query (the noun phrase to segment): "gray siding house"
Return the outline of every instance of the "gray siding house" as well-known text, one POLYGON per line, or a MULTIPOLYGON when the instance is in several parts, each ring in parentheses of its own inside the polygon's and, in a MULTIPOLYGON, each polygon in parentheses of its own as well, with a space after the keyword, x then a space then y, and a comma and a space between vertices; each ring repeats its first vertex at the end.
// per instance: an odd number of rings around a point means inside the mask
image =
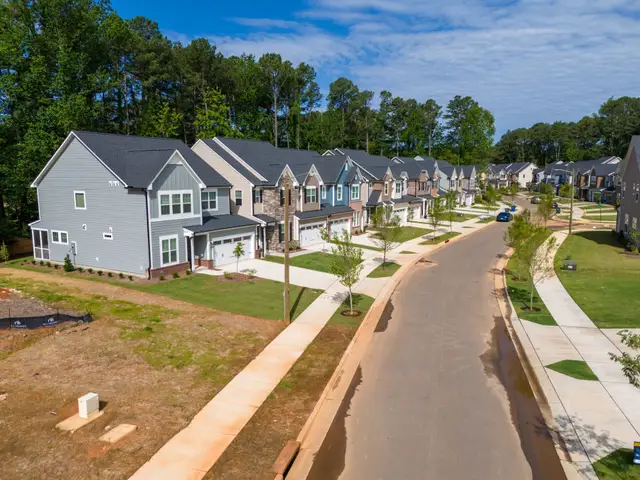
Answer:
POLYGON ((638 231, 640 218, 640 136, 633 136, 628 149, 627 154, 623 160, 618 165, 618 173, 620 180, 620 206, 618 207, 617 226, 617 231, 627 233, 633 230, 638 231))
POLYGON ((37 190, 40 219, 31 224, 35 259, 62 263, 67 254, 76 266, 153 277, 200 266, 211 268, 235 261, 232 252, 237 242, 244 242, 246 258, 253 258, 257 221, 238 215, 231 215, 229 197, 230 183, 179 140, 72 131, 32 184, 37 190))

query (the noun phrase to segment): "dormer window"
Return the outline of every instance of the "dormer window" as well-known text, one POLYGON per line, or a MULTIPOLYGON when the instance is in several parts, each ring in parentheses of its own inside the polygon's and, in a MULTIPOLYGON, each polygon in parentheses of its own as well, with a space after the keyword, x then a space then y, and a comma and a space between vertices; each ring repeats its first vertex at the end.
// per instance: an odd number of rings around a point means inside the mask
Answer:
POLYGON ((395 184, 395 194, 400 195, 401 195, 402 191, 402 182, 398 181, 396 181, 395 184))
POLYGON ((360 186, 358 185, 352 185, 351 188, 351 200, 354 201, 360 200, 360 186))
POLYGON ((389 193, 388 183, 386 181, 384 184, 384 195, 388 195, 389 193))

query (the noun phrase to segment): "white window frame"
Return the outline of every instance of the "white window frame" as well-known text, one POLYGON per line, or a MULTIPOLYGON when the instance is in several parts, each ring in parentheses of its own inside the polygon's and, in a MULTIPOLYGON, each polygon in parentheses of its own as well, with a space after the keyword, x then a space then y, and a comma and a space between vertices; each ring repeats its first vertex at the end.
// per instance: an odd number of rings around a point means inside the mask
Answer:
POLYGON ((177 235, 168 235, 166 236, 160 236, 159 239, 160 267, 165 267, 180 264, 180 256, 179 251, 180 243, 177 235), (169 263, 164 263, 162 244, 166 239, 169 243, 169 263), (173 238, 176 243, 176 261, 171 263, 171 251, 170 242, 173 238))
POLYGON ((353 226, 355 227, 359 227, 360 223, 360 212, 356 211, 355 211, 353 215, 353 226))
POLYGON ((342 201, 343 197, 343 186, 341 185, 336 185, 336 198, 338 201, 342 201))
POLYGON ((112 241, 114 237, 112 232, 103 232, 102 236, 103 238, 103 240, 107 240, 112 241))
POLYGON ((201 192, 201 207, 203 211, 218 211, 219 207, 219 200, 218 189, 206 189, 201 192), (202 208, 202 204, 205 200, 203 199, 203 195, 207 193, 207 203, 208 207, 210 207, 211 203, 209 196, 210 193, 215 193, 216 199, 215 198, 215 203, 216 207, 215 208, 202 208))
POLYGON ((396 195, 402 195, 402 182, 398 181, 395 182, 394 191, 396 195))
POLYGON ((85 210, 87 209, 86 192, 84 191, 75 191, 73 192, 74 200, 74 206, 76 210, 85 210), (84 207, 79 207, 77 206, 77 202, 76 195, 77 195, 80 194, 83 196, 84 203, 84 207))
POLYGON ((32 234, 33 246, 34 258, 37 260, 50 260, 51 249, 50 245, 51 243, 49 237, 49 231, 46 229, 32 228, 32 234), (47 240, 47 248, 42 247, 42 232, 44 232, 44 235, 47 240), (36 247, 35 237, 36 233, 40 238, 40 247, 36 247), (36 252, 39 248, 42 254, 41 257, 37 257, 36 252), (45 259, 44 253, 45 249, 47 253, 47 257, 45 259))
MULTIPOLYGON (((313 186, 309 187, 305 187, 305 204, 308 203, 318 203, 318 194, 317 187, 313 186), (308 193, 309 192, 310 192, 313 191, 313 201, 307 201, 308 193)), ((308 198, 311 198, 310 194, 308 198)))
POLYGON ((350 197, 352 201, 355 201, 360 200, 360 185, 351 185, 350 192, 350 197), (354 196, 354 190, 357 193, 358 194, 354 196))
POLYGON ((234 189, 234 202, 236 205, 237 206, 242 206, 244 203, 243 194, 242 190, 240 190, 236 189, 235 191, 234 189), (240 203, 241 204, 236 203, 238 202, 238 192, 240 195, 240 199, 239 197, 240 203))
POLYGON ((385 196, 389 194, 388 182, 384 182, 384 189, 383 193, 385 196))
POLYGON ((166 190, 158 191, 157 197, 158 209, 158 219, 170 219, 191 218, 199 216, 194 213, 194 195, 193 190, 166 190), (169 214, 162 214, 162 204, 161 202, 162 196, 169 196, 169 214), (184 195, 188 193, 191 197, 190 206, 191 204, 191 212, 184 213, 184 195), (173 197, 175 195, 180 195, 180 213, 175 215, 173 212, 174 208, 173 197))
POLYGON ((51 230, 51 243, 55 244, 64 245, 69 245, 69 238, 68 233, 67 231, 51 230), (66 242, 62 242, 62 234, 65 234, 66 238, 66 242), (54 234, 57 234, 59 240, 55 241, 54 238, 54 234))
POLYGON ((321 197, 322 199, 326 199, 327 191, 326 192, 326 187, 325 185, 321 185, 321 197))

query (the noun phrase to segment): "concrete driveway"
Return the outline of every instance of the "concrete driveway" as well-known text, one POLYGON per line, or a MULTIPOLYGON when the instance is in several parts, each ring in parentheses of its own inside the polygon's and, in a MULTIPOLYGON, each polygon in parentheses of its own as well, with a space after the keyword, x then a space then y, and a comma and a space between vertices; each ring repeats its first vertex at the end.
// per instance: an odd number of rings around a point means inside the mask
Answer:
POLYGON ((544 429, 541 414, 502 322, 494 295, 494 267, 498 255, 506 249, 502 240, 505 225, 493 225, 436 252, 406 276, 393 295, 350 389, 317 456, 309 480, 429 479, 497 479, 565 478, 552 442, 544 429))

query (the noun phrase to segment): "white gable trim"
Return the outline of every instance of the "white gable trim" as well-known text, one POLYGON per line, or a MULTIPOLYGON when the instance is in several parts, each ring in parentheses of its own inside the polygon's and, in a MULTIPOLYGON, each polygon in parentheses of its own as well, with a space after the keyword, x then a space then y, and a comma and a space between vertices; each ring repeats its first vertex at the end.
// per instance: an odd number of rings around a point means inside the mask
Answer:
POLYGON ((325 185, 325 184, 322 178, 319 174, 316 167, 312 164, 307 174, 303 183, 303 185, 306 185, 307 180, 311 174, 312 174, 317 177, 319 181, 319 185, 325 185))
POLYGON ((258 172, 245 161, 241 158, 221 141, 216 137, 214 137, 213 140, 215 142, 228 153, 246 168, 253 174, 262 181, 267 182, 268 180, 258 172))
POLYGON ((125 181, 121 178, 90 149, 72 130, 41 171, 31 185, 32 188, 37 188, 44 177, 52 167, 73 139, 75 139, 85 148, 117 179, 121 182, 125 188, 128 186, 125 181))
POLYGON ((168 165, 173 163, 172 161, 176 155, 180 157, 180 160, 176 163, 172 164, 183 165, 189 173, 198 183, 200 188, 203 189, 207 187, 202 180, 196 174, 180 152, 176 149, 170 156, 167 161, 150 182, 147 188, 149 191, 153 190, 153 184, 168 165))
POLYGON ((287 172, 292 180, 293 187, 294 186, 299 186, 299 184, 295 176, 290 168, 287 163, 284 168, 277 180, 276 182, 276 186, 280 186, 280 181, 286 172, 287 172))
POLYGON ((381 180, 366 169, 365 168, 350 157, 347 158, 355 165, 361 169, 369 175, 374 179, 379 180, 381 180))

